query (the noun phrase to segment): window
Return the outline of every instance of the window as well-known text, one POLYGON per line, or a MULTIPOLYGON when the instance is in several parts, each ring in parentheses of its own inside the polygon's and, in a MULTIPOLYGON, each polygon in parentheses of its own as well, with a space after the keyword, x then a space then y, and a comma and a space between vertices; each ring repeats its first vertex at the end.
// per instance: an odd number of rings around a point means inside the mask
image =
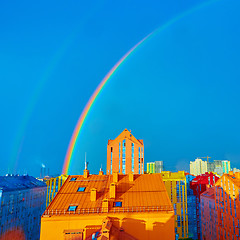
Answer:
POLYGON ((72 181, 76 181, 77 178, 73 177, 69 180, 72 181))
POLYGON ((132 172, 134 172, 134 143, 132 143, 132 172))
POLYGON ((116 202, 114 202, 114 207, 122 207, 122 202, 118 201, 116 202))
POLYGON ((76 211, 77 207, 78 206, 69 206, 68 211, 76 211))
POLYGON ((125 174, 125 162, 126 158, 125 160, 126 155, 125 151, 126 149, 125 148, 126 144, 126 140, 124 138, 122 146, 122 162, 123 174, 125 174))
POLYGON ((87 187, 79 187, 77 191, 78 192, 84 192, 86 188, 87 187))

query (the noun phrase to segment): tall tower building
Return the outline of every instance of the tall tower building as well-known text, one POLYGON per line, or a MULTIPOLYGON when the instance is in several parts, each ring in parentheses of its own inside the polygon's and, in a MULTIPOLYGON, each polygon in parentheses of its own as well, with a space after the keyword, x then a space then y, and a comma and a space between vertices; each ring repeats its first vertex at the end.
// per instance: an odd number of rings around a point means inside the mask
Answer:
POLYGON ((203 174, 207 172, 207 161, 203 161, 203 160, 198 158, 193 162, 194 161, 190 161, 190 174, 195 175, 195 176, 203 174))
POLYGON ((108 140, 107 151, 107 174, 111 174, 114 172, 118 172, 124 174, 128 174, 132 172, 136 174, 143 174, 144 172, 144 147, 143 140, 139 140, 134 137, 131 133, 132 132, 125 129, 116 139, 112 140, 108 140))
POLYGON ((225 160, 224 160, 222 161, 223 173, 227 173, 228 175, 229 171, 231 171, 230 162, 231 161, 225 160))

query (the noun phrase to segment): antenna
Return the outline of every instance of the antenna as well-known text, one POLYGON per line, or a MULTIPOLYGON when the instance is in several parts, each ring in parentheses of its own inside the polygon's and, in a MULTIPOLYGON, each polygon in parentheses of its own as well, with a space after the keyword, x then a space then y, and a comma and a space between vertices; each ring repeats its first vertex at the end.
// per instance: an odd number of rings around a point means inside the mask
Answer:
POLYGON ((100 171, 102 171, 102 163, 101 166, 100 171))
POLYGON ((86 157, 86 151, 85 154, 85 170, 87 170, 88 162, 87 164, 86 157))

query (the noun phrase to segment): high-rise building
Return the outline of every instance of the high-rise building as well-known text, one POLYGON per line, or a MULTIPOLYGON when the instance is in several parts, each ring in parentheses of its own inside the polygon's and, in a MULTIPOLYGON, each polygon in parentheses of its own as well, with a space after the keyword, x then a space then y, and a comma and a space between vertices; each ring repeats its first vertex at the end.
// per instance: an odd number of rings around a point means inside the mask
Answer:
POLYGON ((134 137, 131 132, 126 129, 115 139, 113 140, 108 140, 107 151, 107 174, 112 174, 113 172, 117 172, 125 174, 127 174, 131 172, 137 174, 143 174, 144 172, 144 147, 143 140, 139 140, 134 137))
POLYGON ((11 175, 7 176, 0 176, 0 239, 3 240, 11 239, 26 240, 24 239, 38 240, 40 235, 40 224, 41 216, 45 210, 46 192, 46 184, 43 182, 38 180, 33 177, 27 175, 21 176, 16 176, 11 175))
POLYGON ((202 159, 198 158, 196 159, 194 160, 196 161, 190 161, 190 174, 194 175, 195 176, 203 174, 207 172, 208 171, 207 168, 207 161, 203 161, 202 159))
POLYGON ((231 171, 230 161, 226 160, 222 160, 223 174, 226 173, 227 173, 228 175, 229 171, 231 171))
POLYGON ((156 162, 151 162, 147 163, 147 173, 160 173, 162 172, 164 168, 163 167, 163 161, 154 161, 156 162))
POLYGON ((184 171, 174 172, 166 171, 162 171, 161 174, 167 190, 169 197, 174 208, 175 218, 175 232, 177 236, 179 239, 188 237, 188 219, 187 198, 186 179, 184 171))
POLYGON ((42 217, 41 222, 41 240, 56 239, 61 240, 80 239, 84 240, 93 239, 121 239, 132 240, 136 239, 143 240, 166 239, 175 240, 174 227, 174 212, 161 176, 161 174, 131 174, 125 175, 114 172, 113 175, 105 175, 101 172, 97 175, 90 175, 86 168, 83 175, 79 175, 69 176, 48 207, 42 217))
POLYGON ((148 162, 147 165, 147 173, 155 173, 155 162, 148 162))
POLYGON ((240 189, 240 175, 239 171, 234 174, 230 170, 229 174, 224 174, 216 183, 211 189, 209 189, 201 195, 202 229, 202 240, 215 239, 229 239, 238 240, 240 235, 240 195, 239 197, 240 189), (209 225, 209 220, 211 222, 209 225))

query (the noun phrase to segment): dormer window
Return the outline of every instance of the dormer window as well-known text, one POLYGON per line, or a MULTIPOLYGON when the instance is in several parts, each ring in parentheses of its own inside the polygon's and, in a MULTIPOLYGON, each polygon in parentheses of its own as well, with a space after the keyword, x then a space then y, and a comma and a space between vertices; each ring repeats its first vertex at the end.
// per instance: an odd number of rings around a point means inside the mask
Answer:
POLYGON ((73 177, 69 180, 72 181, 76 181, 77 178, 75 177, 73 177))

